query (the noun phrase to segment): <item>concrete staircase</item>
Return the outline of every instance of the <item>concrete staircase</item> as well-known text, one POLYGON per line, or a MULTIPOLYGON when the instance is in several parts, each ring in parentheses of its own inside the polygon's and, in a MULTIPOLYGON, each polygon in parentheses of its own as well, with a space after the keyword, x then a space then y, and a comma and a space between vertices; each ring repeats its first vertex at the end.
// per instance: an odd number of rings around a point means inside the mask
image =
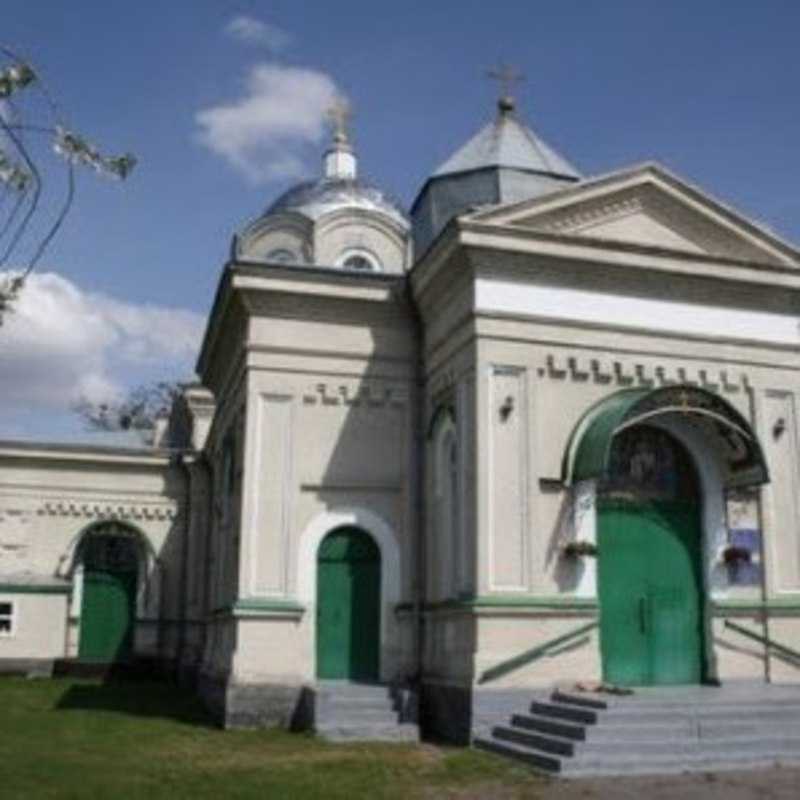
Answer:
POLYGON ((638 690, 631 696, 609 696, 559 691, 539 699, 475 736, 473 746, 519 760, 543 771, 567 777, 632 774, 664 774, 691 771, 710 771, 752 768, 800 762, 800 686, 750 685, 727 687, 678 687, 638 690))
POLYGON ((327 681, 317 683, 315 710, 315 729, 318 735, 330 741, 378 741, 419 742, 419 730, 417 722, 416 696, 407 689, 376 684, 364 684, 341 681, 327 681))

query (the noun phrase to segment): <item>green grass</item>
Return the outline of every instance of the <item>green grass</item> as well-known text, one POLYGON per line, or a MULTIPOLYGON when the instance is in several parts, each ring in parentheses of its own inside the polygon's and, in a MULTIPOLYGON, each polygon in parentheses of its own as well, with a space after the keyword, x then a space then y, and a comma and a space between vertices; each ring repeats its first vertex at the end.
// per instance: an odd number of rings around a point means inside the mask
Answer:
POLYGON ((465 749, 385 744, 330 745, 311 736, 274 731, 221 731, 212 725, 193 696, 165 683, 102 683, 72 680, 32 681, 8 678, 0 680, 0 796, 1 800, 68 798, 169 800, 219 798, 379 799, 408 798, 534 798, 545 783, 528 771, 488 755, 465 749))

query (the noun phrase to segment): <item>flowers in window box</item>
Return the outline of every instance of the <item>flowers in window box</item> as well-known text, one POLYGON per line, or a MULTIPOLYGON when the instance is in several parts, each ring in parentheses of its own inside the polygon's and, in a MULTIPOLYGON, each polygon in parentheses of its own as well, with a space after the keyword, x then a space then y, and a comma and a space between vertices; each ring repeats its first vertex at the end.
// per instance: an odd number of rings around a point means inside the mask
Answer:
POLYGON ((751 561, 751 553, 749 549, 742 547, 733 545, 729 545, 722 551, 722 559, 725 564, 729 566, 737 566, 741 564, 749 564, 751 561))
POLYGON ((596 557, 598 553, 597 545, 593 542, 582 540, 567 542, 563 549, 563 555, 568 558, 589 557, 596 557))

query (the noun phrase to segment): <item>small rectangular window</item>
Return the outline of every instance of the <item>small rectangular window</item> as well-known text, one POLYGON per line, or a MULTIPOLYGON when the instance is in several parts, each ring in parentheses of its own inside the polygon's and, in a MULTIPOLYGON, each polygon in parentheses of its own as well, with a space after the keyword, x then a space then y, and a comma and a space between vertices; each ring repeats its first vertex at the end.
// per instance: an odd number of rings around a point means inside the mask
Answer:
POLYGON ((0 604, 0 637, 9 637, 13 635, 15 628, 15 605, 13 602, 3 601, 0 604))

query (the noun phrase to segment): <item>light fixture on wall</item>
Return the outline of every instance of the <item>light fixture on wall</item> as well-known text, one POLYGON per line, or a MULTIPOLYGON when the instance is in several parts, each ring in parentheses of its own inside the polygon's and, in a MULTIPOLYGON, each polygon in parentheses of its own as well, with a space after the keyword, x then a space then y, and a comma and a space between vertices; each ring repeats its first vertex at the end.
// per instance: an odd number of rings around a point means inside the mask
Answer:
POLYGON ((773 426, 772 431, 773 437, 776 441, 781 438, 786 429, 786 424, 785 419, 782 417, 777 419, 773 426))
POLYGON ((506 421, 512 412, 514 408, 514 401, 513 397, 509 395, 505 399, 499 409, 500 418, 502 422, 506 421))

